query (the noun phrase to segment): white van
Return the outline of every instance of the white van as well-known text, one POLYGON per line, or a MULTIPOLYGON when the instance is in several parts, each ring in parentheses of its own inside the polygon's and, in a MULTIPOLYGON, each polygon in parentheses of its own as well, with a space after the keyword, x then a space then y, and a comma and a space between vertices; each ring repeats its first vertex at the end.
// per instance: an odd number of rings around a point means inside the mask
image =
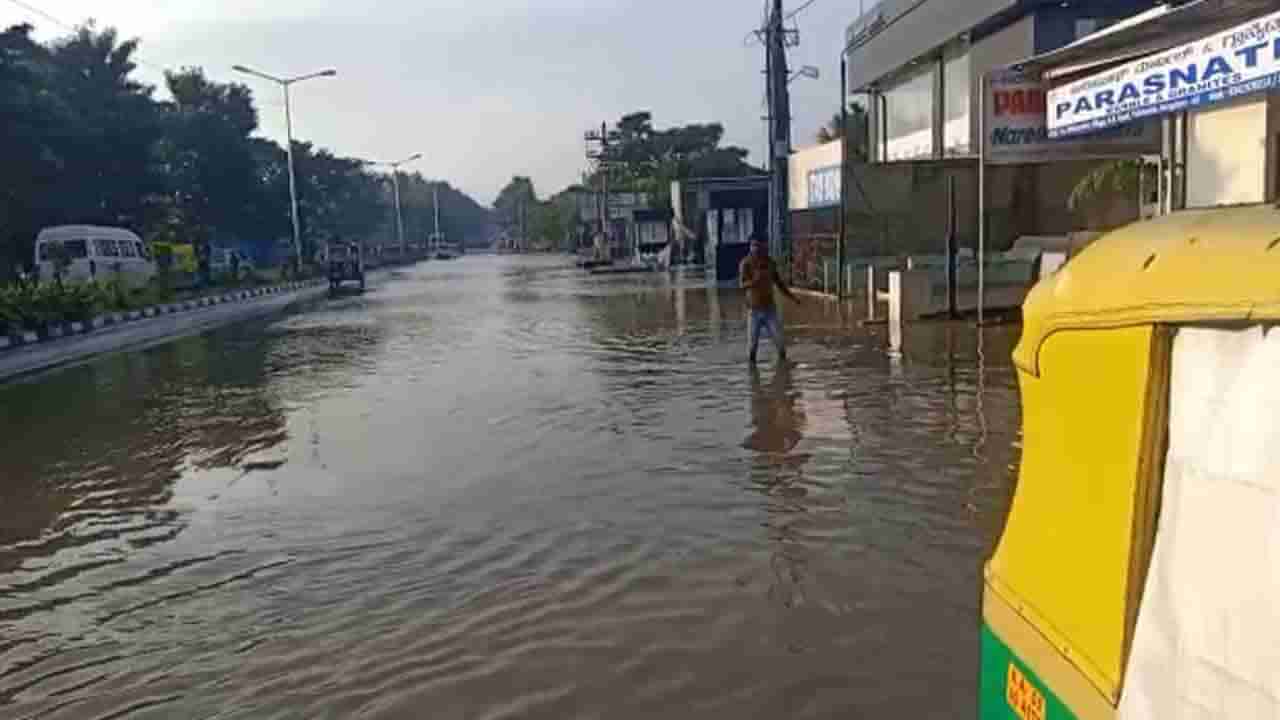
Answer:
POLYGON ((95 280, 106 282, 118 277, 130 288, 144 287, 156 274, 156 266, 149 248, 140 237, 126 229, 96 226, 57 226, 43 229, 36 238, 35 249, 36 265, 42 282, 52 280, 55 276, 53 247, 60 244, 69 252, 70 262, 63 279, 72 282, 85 282, 95 280))

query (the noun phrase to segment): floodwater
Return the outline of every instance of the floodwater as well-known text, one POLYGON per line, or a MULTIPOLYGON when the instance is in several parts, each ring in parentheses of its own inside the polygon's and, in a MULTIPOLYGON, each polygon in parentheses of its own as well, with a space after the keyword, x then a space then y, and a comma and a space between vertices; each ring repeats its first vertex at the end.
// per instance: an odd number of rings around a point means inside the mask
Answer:
POLYGON ((559 259, 473 257, 398 271, 376 281, 366 297, 320 300, 297 313, 229 328, 0 387, 0 718, 604 718, 970 718, 976 716, 980 566, 1004 520, 1018 451, 1016 383, 1008 358, 1017 329, 932 326, 914 331, 905 357, 889 357, 883 335, 817 299, 787 313, 793 363, 780 369, 763 349, 759 373, 746 369, 741 295, 658 276, 588 277, 559 259))

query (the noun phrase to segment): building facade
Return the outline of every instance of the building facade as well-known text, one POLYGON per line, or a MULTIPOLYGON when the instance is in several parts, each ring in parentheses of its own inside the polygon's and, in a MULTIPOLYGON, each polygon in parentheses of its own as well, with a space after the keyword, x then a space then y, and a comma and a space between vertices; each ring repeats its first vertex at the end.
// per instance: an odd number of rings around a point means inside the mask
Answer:
POLYGON ((1020 63, 1027 72, 1037 74, 1049 89, 1043 111, 1049 134, 1059 143, 1110 133, 1142 123, 1159 127, 1161 141, 1155 176, 1149 183, 1159 212, 1267 202, 1280 198, 1280 96, 1275 88, 1280 70, 1280 7, 1270 0, 1202 0, 1160 13, 1154 13, 1115 31, 1020 63))
POLYGON ((818 289, 831 289, 834 262, 840 225, 841 191, 844 144, 842 139, 796 151, 789 157, 789 201, 792 245, 791 282, 800 286, 818 289))
POLYGON ((847 32, 848 89, 852 94, 861 95, 870 116, 872 160, 876 162, 973 157, 979 155, 982 76, 1023 59, 1060 48, 1157 5, 1155 0, 997 0, 882 0, 855 20, 847 32))
POLYGON ((868 124, 868 163, 849 163, 844 178, 847 199, 845 260, 942 253, 949 221, 954 217, 960 247, 1007 250, 1021 237, 1104 229, 1139 217, 1140 199, 1126 196, 1104 206, 1083 209, 1072 206, 1073 190, 1102 163, 1118 157, 1139 157, 1159 153, 1159 129, 1145 125, 1117 130, 1111 136, 1082 139, 1071 145, 1050 141, 1044 119, 1045 87, 1009 69, 1019 61, 1075 44, 1157 6, 1154 0, 882 0, 863 12, 846 31, 848 99, 866 109, 868 124))
POLYGON ((673 257, 677 263, 705 264, 708 280, 716 285, 737 282, 739 262, 747 255, 750 237, 768 226, 770 175, 756 175, 733 178, 702 178, 672 182, 671 191, 673 241, 676 245, 673 257))

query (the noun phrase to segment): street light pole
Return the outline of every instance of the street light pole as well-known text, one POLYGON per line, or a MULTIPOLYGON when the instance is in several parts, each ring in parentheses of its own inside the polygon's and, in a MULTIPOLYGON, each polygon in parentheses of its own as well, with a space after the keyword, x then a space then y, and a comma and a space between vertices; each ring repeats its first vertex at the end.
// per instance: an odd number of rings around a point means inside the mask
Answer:
POLYGON ((396 220, 397 241, 400 245, 403 257, 408 258, 407 241, 404 234, 399 184, 398 177, 400 167, 408 163, 418 160, 422 157, 422 153, 416 153, 399 161, 393 162, 361 161, 366 165, 389 167, 392 171, 392 180, 396 220))
POLYGON ((303 261, 299 212, 294 161, 290 96, 289 90, 291 85, 305 80, 322 77, 332 77, 336 75, 336 70, 331 69, 290 78, 280 78, 240 65, 234 65, 232 70, 274 82, 281 86, 284 97, 287 141, 286 145, 294 251, 300 271, 303 261))
POLYGON ((301 272, 303 260, 303 253, 301 241, 300 223, 296 184, 291 118, 289 83, 281 83, 284 96, 286 124, 287 146, 287 162, 290 198, 290 205, 294 250, 297 261, 297 270, 301 272))
POLYGON ((392 177, 394 200, 396 216, 397 240, 401 248, 402 256, 407 258, 407 246, 404 234, 399 184, 398 179, 399 171, 397 166, 393 166, 392 177))

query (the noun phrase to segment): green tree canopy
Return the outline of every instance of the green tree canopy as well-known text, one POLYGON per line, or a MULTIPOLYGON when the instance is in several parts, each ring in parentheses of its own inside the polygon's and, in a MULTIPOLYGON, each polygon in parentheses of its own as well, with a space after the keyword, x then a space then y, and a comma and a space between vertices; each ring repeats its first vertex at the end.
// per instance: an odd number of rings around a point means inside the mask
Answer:
POLYGON ((659 129, 653 126, 651 112, 641 111, 623 116, 609 135, 609 144, 600 157, 600 167, 587 178, 588 184, 596 188, 606 176, 612 188, 648 193, 654 203, 660 205, 669 202, 668 189, 672 181, 700 177, 737 177, 764 172, 747 162, 748 150, 735 146, 722 146, 724 127, 718 123, 698 123, 659 129))
MULTIPOLYGON (((289 183, 285 148, 258 136, 258 111, 250 90, 242 84, 217 82, 196 67, 165 73, 169 100, 156 101, 152 88, 134 79, 138 41, 121 39, 113 28, 99 29, 90 24, 46 45, 33 41, 31 25, 12 26, 0 32, 0 221, 0 280, 12 270, 31 263, 34 238, 40 228, 55 224, 88 223, 128 227, 152 239, 205 244, 223 240, 271 246, 291 234, 289 183)), ((362 163, 300 141, 294 148, 303 235, 309 250, 333 236, 362 240, 388 234, 393 200, 385 177, 370 173, 362 163)), ((484 237, 490 212, 456 189, 441 184, 441 223, 452 238, 484 237)), ((409 185, 428 185, 419 177, 409 185)))
POLYGON ((855 103, 850 105, 847 115, 848 129, 842 127, 840 113, 833 115, 826 125, 819 129, 816 138, 819 143, 826 143, 847 137, 851 140, 848 149, 850 160, 854 162, 866 162, 869 157, 869 120, 866 110, 862 105, 855 103))
POLYGON ((530 214, 534 205, 538 203, 537 195, 532 180, 525 176, 514 176, 510 182, 501 190, 494 203, 494 207, 498 224, 509 231, 513 231, 520 236, 526 236, 529 228, 530 214))

